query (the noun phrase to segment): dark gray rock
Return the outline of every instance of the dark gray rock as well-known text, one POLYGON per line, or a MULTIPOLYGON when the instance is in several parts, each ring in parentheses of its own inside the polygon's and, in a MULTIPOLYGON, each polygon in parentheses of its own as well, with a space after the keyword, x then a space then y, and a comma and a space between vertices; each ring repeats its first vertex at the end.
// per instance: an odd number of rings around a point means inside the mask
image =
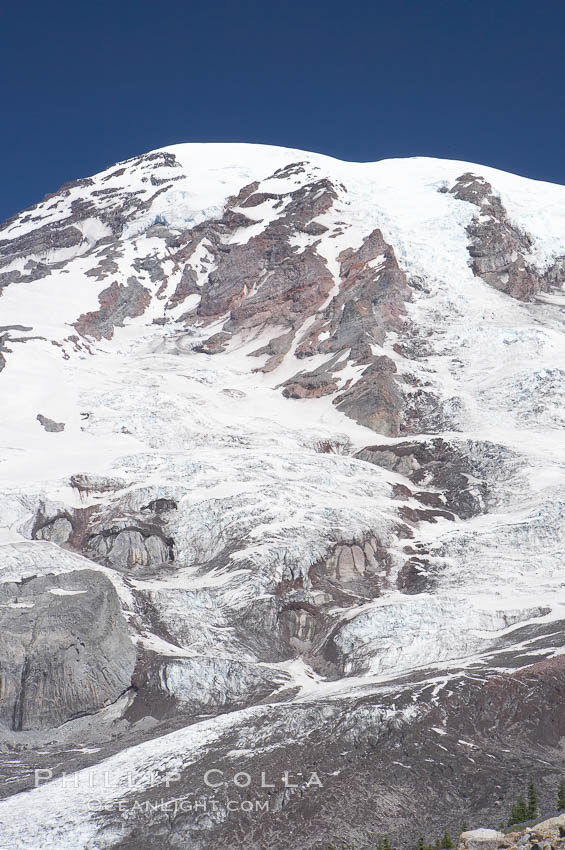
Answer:
POLYGON ((547 285, 547 288, 551 288, 560 289, 565 283, 565 257, 557 257, 546 270, 543 275, 544 280, 547 285))
POLYGON ((189 295, 197 293, 199 290, 197 283, 197 276, 195 271, 189 265, 185 265, 181 278, 177 285, 173 294, 166 304, 166 309, 172 309, 185 300, 189 295))
POLYGON ((145 271, 149 276, 152 283, 163 279, 164 274, 163 267, 157 256, 148 256, 143 258, 138 258, 133 261, 133 267, 138 271, 145 271))
POLYGON ((15 343, 24 343, 36 339, 43 339, 43 337, 33 336, 13 336, 13 330, 26 332, 32 330, 32 328, 20 325, 13 325, 11 326, 0 326, 0 372, 4 369, 6 362, 5 353, 12 353, 13 349, 8 345, 15 343))
POLYGON ((338 396, 334 402, 337 408, 358 422, 381 434, 395 436, 399 435, 400 420, 404 402, 395 379, 396 365, 389 357, 383 356, 376 358, 364 371, 359 381, 349 390, 338 396))
POLYGON ((79 228, 72 225, 62 226, 60 222, 50 223, 28 231, 22 235, 13 239, 0 240, 0 267, 7 265, 17 258, 44 254, 50 251, 78 246, 82 242, 83 236, 79 228))
POLYGON ((43 427, 45 431, 52 432, 62 432, 65 428, 65 423, 59 423, 39 413, 36 418, 40 423, 43 427))
POLYGON ((68 542, 73 532, 73 527, 71 517, 63 515, 45 521, 32 531, 32 538, 34 539, 47 541, 62 545, 68 542))
POLYGON ((532 300, 535 295, 548 287, 548 283, 540 273, 533 269, 525 258, 532 246, 532 240, 528 235, 510 223, 506 211, 499 197, 495 195, 491 185, 481 177, 468 173, 460 176, 450 191, 457 199, 469 202, 480 208, 480 214, 474 217, 467 229, 470 238, 469 251, 473 273, 495 288, 520 300, 526 301, 532 300))
POLYGON ((173 539, 165 534, 159 525, 142 522, 117 521, 113 526, 102 528, 90 535, 86 543, 86 554, 100 563, 126 572, 137 571, 145 567, 155 567, 175 560, 173 539))
MULTIPOLYGON (((173 176, 167 170, 180 167, 173 154, 165 152, 134 158, 115 171, 112 176, 119 176, 127 171, 146 173, 147 188, 129 191, 122 185, 93 188, 96 184, 96 178, 79 179, 63 185, 57 192, 47 195, 44 201, 4 222, 0 227, 0 231, 8 235, 15 224, 34 224, 22 234, 0 240, 0 269, 8 266, 20 257, 29 257, 26 274, 16 271, 0 272, 0 288, 10 284, 36 280, 51 274, 52 269, 64 267, 68 261, 57 256, 57 252, 75 248, 77 253, 94 250, 100 245, 119 238, 127 224, 148 210, 158 196, 169 189, 176 181, 185 179, 184 174, 173 176), (82 224, 88 218, 95 218, 110 229, 111 236, 105 235, 93 245, 85 243, 82 224), (43 221, 53 215, 50 211, 61 205, 67 214, 54 221, 43 221), (55 261, 41 262, 33 258, 54 253, 55 261), (78 190, 81 194, 69 201, 69 197, 78 190)), ((90 271, 90 275, 100 280, 111 272, 112 266, 109 260, 90 271)), ((174 238, 169 236, 167 244, 175 244, 179 235, 175 233, 174 238)), ((103 183, 113 178, 108 174, 101 179, 103 183)), ((158 270, 155 266, 151 273, 154 280, 158 270)))
POLYGON ((94 277, 98 282, 109 276, 118 273, 119 268, 118 265, 113 258, 102 258, 97 265, 97 266, 85 272, 85 275, 89 277, 94 277))
POLYGON ((15 731, 55 727, 81 715, 93 713, 114 701, 130 687, 136 652, 131 642, 115 589, 108 579, 99 572, 86 570, 31 578, 0 585, 0 722, 15 731))
POLYGON ((123 479, 90 473, 76 473, 70 476, 70 485, 81 493, 89 494, 92 493, 110 493, 125 487, 126 483, 123 479))
POLYGON ((357 454, 358 458, 404 475, 424 490, 428 487, 442 491, 445 507, 465 519, 485 512, 488 488, 486 478, 487 473, 486 464, 474 463, 466 446, 453 444, 439 437, 430 441, 396 443, 395 445, 366 447, 357 454))

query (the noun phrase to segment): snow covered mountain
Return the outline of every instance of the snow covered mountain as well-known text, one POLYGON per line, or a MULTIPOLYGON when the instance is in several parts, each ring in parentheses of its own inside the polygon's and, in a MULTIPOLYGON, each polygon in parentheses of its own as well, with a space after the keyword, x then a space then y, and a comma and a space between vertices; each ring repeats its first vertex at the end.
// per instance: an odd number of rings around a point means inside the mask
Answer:
POLYGON ((0 825, 0 850, 82 850, 166 848, 303 850, 346 840, 367 849, 385 831, 402 847, 427 829, 479 819, 497 826, 524 775, 536 774, 542 798, 562 772, 565 671, 564 517, 565 513, 565 189, 466 163, 419 158, 359 164, 294 150, 251 145, 191 144, 151 152, 64 187, 0 227, 0 825))

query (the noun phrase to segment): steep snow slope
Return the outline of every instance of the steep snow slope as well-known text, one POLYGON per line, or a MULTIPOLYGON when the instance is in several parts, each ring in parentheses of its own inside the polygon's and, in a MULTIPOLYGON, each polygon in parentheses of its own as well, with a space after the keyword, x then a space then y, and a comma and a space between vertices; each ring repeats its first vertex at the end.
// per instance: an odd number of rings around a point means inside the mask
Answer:
MULTIPOLYGON (((3 741, 14 749, 4 769, 6 794, 22 793, 0 804, 1 848, 152 846, 175 847, 190 838, 194 847, 320 847, 341 837, 337 822, 356 831, 356 846, 370 846, 370 830, 410 837, 405 804, 417 805, 418 794, 396 749, 417 730, 422 750, 410 765, 424 788, 437 761, 431 721, 459 733, 441 744, 461 780, 440 773, 434 780, 441 792, 426 816, 444 822, 442 792, 453 796, 453 817, 466 816, 470 765, 458 739, 480 736, 485 719, 473 701, 487 679, 496 705, 530 669, 544 698, 562 673, 565 353, 565 189, 469 164, 420 158, 359 164, 287 149, 245 145, 178 145, 142 156, 65 187, 0 229, 0 420, 2 629, 22 633, 21 644, 0 640, 3 741), (163 819, 146 812, 100 812, 78 791, 71 807, 55 781, 30 792, 35 767, 69 771, 99 763, 98 772, 147 771, 152 764, 161 777, 154 788, 125 792, 122 781, 104 791, 105 802, 162 794, 167 764, 176 765, 175 799, 214 793, 202 783, 206 768, 290 771, 303 776, 300 791, 277 789, 267 812, 230 812, 225 791, 214 816, 188 810, 163 819), (66 619, 62 602, 96 589, 95 574, 115 589, 137 658, 129 691, 116 687, 84 721, 77 716, 74 693, 90 686, 59 647, 47 675, 60 688, 64 727, 45 701, 37 643, 25 623, 47 616, 81 659, 84 650, 66 619), (350 769, 363 764, 377 797, 352 789, 350 769), (326 789, 306 785, 314 754, 326 789), (321 727, 333 745, 318 751, 315 729, 321 727), (317 832, 308 825, 330 805, 317 832), (388 792, 376 781, 387 764, 388 792)), ((503 745, 490 759, 514 759, 515 772, 558 745, 559 727, 536 733, 520 757, 503 745)), ((503 795, 513 793, 507 771, 492 770, 503 795)), ((475 799, 471 811, 485 811, 485 801, 475 799)))

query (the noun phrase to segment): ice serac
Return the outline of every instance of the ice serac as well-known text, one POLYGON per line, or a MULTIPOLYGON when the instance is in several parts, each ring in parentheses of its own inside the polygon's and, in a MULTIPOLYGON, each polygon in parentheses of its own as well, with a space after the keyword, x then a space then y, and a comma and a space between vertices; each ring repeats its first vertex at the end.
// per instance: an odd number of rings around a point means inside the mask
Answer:
POLYGON ((147 848, 318 850, 343 843, 368 850, 384 832, 400 848, 447 826, 454 835, 465 819, 472 826, 497 827, 521 780, 534 773, 542 802, 549 801, 562 763, 565 614, 562 579, 565 474, 562 462, 565 389, 565 190, 473 164, 426 159, 351 164, 300 151, 252 145, 180 145, 139 156, 63 187, 0 228, 0 472, 0 790, 0 850, 147 848), (84 790, 92 774, 114 778, 96 789, 94 808, 84 790), (212 790, 204 781, 206 770, 222 770, 224 783, 212 790), (34 769, 52 771, 52 780, 33 790, 34 769), (184 803, 172 813, 157 804, 172 797, 184 803), (230 781, 241 770, 252 778, 245 789, 230 781))

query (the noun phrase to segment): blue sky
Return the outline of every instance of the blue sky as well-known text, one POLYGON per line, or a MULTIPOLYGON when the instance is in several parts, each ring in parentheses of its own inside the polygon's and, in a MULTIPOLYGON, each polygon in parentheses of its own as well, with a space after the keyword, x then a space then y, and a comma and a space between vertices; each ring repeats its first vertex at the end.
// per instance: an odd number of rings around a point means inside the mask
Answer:
POLYGON ((421 155, 462 159, 487 164, 528 176, 565 183, 565 90, 563 48, 565 5, 559 0, 534 3, 508 0, 346 1, 269 2, 220 0, 205 3, 200 0, 95 0, 87 2, 32 2, 4 4, 0 20, 0 62, 2 73, 2 124, 0 153, 3 166, 0 220, 40 199, 65 181, 101 170, 117 161, 163 145, 185 141, 248 141, 292 146, 354 160, 421 155))

